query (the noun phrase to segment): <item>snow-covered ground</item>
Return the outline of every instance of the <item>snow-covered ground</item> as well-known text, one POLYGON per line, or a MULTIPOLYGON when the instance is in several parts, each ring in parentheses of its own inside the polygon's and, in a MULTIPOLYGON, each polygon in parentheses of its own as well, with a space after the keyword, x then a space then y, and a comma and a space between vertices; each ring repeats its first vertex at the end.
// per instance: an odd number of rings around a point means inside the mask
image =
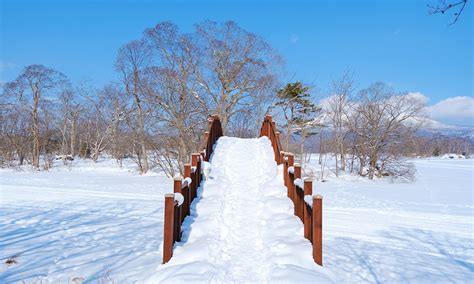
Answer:
POLYGON ((153 174, 141 176, 134 171, 121 170, 114 161, 108 160, 94 164, 89 161, 75 161, 71 170, 61 164, 47 172, 39 172, 3 170, 1 176, 0 199, 1 203, 0 218, 0 283, 44 281, 42 283, 75 283, 87 280, 91 282, 113 280, 119 283, 142 279, 155 270, 156 264, 162 262, 161 253, 158 248, 162 239, 164 192, 172 192, 172 182, 164 176, 153 174), (9 259, 14 259, 15 263, 8 265, 4 263, 9 259))
MULTIPOLYGON (((183 242, 177 244, 171 261, 163 266, 160 246, 163 235, 163 194, 172 191, 172 181, 160 174, 139 175, 129 166, 121 170, 114 161, 103 160, 96 164, 89 161, 75 161, 72 169, 59 165, 48 172, 0 170, 0 283, 41 281, 45 283, 105 282, 109 280, 121 283, 166 280, 236 281, 309 280, 334 280, 338 282, 417 282, 472 282, 474 274, 474 225, 473 216, 474 160, 426 159, 415 160, 417 178, 414 183, 391 183, 387 180, 372 181, 347 175, 340 178, 329 177, 327 182, 314 182, 314 192, 324 196, 324 265, 331 273, 312 264, 310 245, 303 237, 302 224, 290 214, 292 210, 275 167, 271 164, 272 152, 264 147, 265 139, 243 140, 225 139, 219 140, 209 180, 204 183, 203 190, 193 208, 195 213, 184 222, 183 242), (227 167, 231 160, 234 167, 227 167)), ((317 159, 304 167, 318 169, 317 159)))
MULTIPOLYGON (((439 158, 435 159, 417 159, 413 161, 417 170, 415 183, 390 183, 388 179, 370 181, 364 178, 349 176, 338 178, 330 175, 327 182, 319 182, 314 185, 313 193, 322 193, 324 200, 323 233, 324 265, 331 270, 345 283, 353 282, 390 283, 472 283, 474 279, 474 202, 473 198, 474 184, 474 160, 455 160, 439 158)), ((318 170, 317 159, 313 159, 307 167, 318 170)))

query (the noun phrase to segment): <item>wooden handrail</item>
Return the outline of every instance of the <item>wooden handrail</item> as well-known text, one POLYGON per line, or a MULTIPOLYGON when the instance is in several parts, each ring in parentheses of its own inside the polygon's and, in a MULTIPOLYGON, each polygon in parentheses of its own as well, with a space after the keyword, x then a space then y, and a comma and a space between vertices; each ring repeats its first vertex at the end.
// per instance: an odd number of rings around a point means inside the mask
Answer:
POLYGON ((208 130, 205 132, 204 137, 203 150, 204 148, 204 161, 208 162, 212 154, 214 145, 219 138, 219 137, 223 136, 223 132, 219 116, 217 115, 213 115, 208 118, 208 130))
POLYGON ((281 159, 283 163, 283 176, 284 184, 287 189, 287 196, 292 201, 294 208, 294 215, 300 218, 304 225, 304 237, 311 241, 313 250, 313 258, 316 263, 322 266, 323 261, 322 248, 322 196, 318 195, 314 196, 312 190, 312 179, 302 179, 302 167, 298 164, 294 163, 294 155, 291 153, 281 153, 281 159))
POLYGON ((197 191, 202 180, 201 170, 203 166, 202 161, 209 161, 213 151, 214 145, 217 141, 219 137, 223 136, 223 133, 219 117, 213 114, 208 120, 208 130, 204 133, 203 146, 203 151, 199 153, 193 153, 191 156, 191 164, 184 164, 184 179, 178 177, 174 178, 173 191, 175 193, 165 194, 164 226, 163 259, 163 263, 167 263, 171 258, 173 254, 173 244, 181 240, 181 227, 185 217, 191 214, 191 204, 197 196, 197 191), (182 195, 182 205, 176 202, 177 195, 182 195))
POLYGON ((274 152, 275 160, 278 165, 282 163, 282 159, 281 150, 282 149, 280 139, 280 132, 277 131, 276 127, 276 123, 272 120, 272 116, 270 115, 266 115, 262 124, 259 137, 266 136, 270 139, 274 152))

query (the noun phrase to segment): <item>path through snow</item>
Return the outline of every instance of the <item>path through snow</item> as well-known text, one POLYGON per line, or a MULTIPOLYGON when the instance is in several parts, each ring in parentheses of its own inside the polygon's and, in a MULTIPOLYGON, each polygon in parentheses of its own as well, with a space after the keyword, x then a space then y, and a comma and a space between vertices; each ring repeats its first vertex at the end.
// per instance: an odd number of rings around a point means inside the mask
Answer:
POLYGON ((282 183, 282 178, 278 173, 270 142, 266 137, 257 139, 245 139, 222 137, 218 141, 211 163, 210 179, 205 184, 193 211, 199 214, 185 220, 183 242, 178 244, 173 257, 169 263, 160 267, 150 282, 196 280, 196 273, 204 281, 266 282, 271 281, 311 281, 328 282, 332 277, 327 270, 316 265, 311 256, 312 246, 303 236, 303 226, 297 217, 293 216, 293 210, 282 183))

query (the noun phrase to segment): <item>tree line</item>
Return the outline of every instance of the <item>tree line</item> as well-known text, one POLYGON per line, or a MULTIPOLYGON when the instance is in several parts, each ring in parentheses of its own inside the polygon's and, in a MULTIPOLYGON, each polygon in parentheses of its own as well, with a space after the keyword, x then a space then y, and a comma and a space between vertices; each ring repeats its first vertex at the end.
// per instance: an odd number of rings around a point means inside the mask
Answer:
POLYGON ((207 21, 196 25, 193 33, 181 33, 173 23, 164 22, 145 30, 141 38, 129 42, 119 49, 115 65, 118 80, 102 88, 97 88, 83 84, 74 87, 63 73, 41 65, 27 65, 16 79, 5 84, 1 95, 2 145, 1 161, 4 166, 27 163, 38 169, 49 168, 55 155, 89 157, 96 161, 100 155, 106 153, 118 160, 128 157, 134 159, 143 174, 153 167, 160 167, 170 176, 186 162, 191 152, 197 150, 208 114, 218 114, 227 133, 242 136, 255 136, 259 120, 265 113, 264 106, 278 81, 281 59, 269 44, 260 37, 243 29, 233 22, 218 23, 207 21))
POLYGON ((38 64, 26 66, 15 80, 4 84, 0 99, 0 162, 2 167, 30 164, 36 169, 48 169, 58 157, 65 162, 78 156, 96 161, 105 154, 121 163, 124 158, 133 159, 142 174, 157 166, 171 177, 187 163, 191 153, 199 149, 208 114, 219 114, 226 135, 242 137, 255 137, 265 114, 270 113, 283 123, 282 133, 285 149, 297 152, 302 163, 306 158, 309 138, 319 136, 320 152, 331 153, 337 158, 336 173, 347 168, 369 178, 386 173, 403 175, 401 163, 407 141, 417 139, 416 131, 420 124, 417 118, 422 116, 424 103, 403 93, 398 93, 383 83, 376 83, 356 93, 353 77, 348 73, 333 82, 324 107, 317 105, 314 90, 300 82, 282 84, 283 60, 276 50, 261 37, 245 30, 233 22, 218 23, 207 21, 196 25, 191 33, 182 33, 174 23, 164 22, 145 30, 140 38, 125 44, 118 50, 115 65, 117 79, 106 86, 97 87, 84 82, 75 85, 60 71, 38 64))

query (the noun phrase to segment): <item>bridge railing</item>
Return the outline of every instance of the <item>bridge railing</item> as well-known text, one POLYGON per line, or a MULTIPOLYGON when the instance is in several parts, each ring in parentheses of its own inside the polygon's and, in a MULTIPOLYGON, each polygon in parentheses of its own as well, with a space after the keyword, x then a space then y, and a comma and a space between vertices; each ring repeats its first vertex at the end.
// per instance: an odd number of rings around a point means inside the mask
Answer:
POLYGON ((313 195, 313 183, 311 179, 308 178, 302 179, 302 168, 300 164, 294 162, 294 155, 291 153, 282 153, 283 167, 283 174, 284 184, 287 188, 287 195, 294 205, 294 215, 300 218, 304 226, 304 237, 308 239, 312 244, 312 252, 314 261, 318 264, 322 265, 322 195, 313 195))
POLYGON ((202 181, 202 177, 203 161, 208 161, 213 151, 214 145, 218 139, 223 133, 219 117, 213 114, 208 120, 208 130, 204 133, 203 146, 203 150, 199 153, 193 153, 191 156, 191 163, 185 164, 183 172, 184 177, 174 177, 173 193, 165 194, 164 226, 163 251, 163 263, 167 263, 171 258, 173 254, 173 246, 175 242, 180 242, 182 233, 181 228, 185 218, 191 214, 191 204, 197 196, 198 190, 202 181))
POLYGON ((282 149, 280 139, 280 132, 277 131, 276 124, 272 119, 272 115, 266 115, 262 124, 259 137, 266 136, 271 140, 272 146, 274 150, 275 160, 278 165, 282 163, 281 158, 281 151, 282 149))
POLYGON ((318 264, 322 266, 322 195, 317 195, 313 196, 312 189, 312 180, 308 178, 302 179, 302 166, 294 162, 294 154, 282 151, 280 139, 280 132, 277 131, 276 124, 270 115, 266 115, 260 131, 260 137, 267 136, 271 141, 275 156, 275 160, 278 165, 283 163, 283 174, 284 184, 287 189, 287 196, 292 201, 294 210, 294 215, 300 218, 304 226, 304 237, 308 239, 312 244, 312 252, 314 261, 318 264))
POLYGON ((216 141, 217 141, 219 137, 223 136, 223 132, 220 120, 218 116, 219 115, 212 115, 208 120, 208 129, 204 134, 204 140, 203 138, 204 143, 203 147, 204 155, 204 161, 209 161, 210 158, 212 154, 214 145, 216 141))

